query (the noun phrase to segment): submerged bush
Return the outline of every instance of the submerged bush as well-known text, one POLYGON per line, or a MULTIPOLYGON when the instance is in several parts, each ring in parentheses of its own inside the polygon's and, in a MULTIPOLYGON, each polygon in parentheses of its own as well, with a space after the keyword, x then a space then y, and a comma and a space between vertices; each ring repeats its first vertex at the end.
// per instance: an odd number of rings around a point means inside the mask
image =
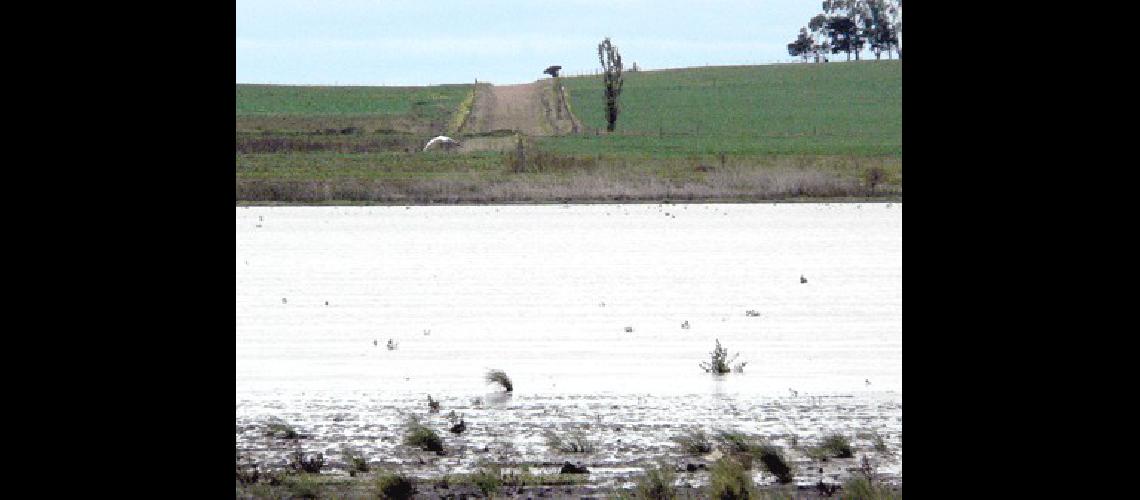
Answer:
POLYGON ((404 444, 419 447, 427 451, 433 451, 438 452, 443 450, 442 440, 435 431, 422 424, 414 419, 409 419, 405 433, 404 444))
POLYGON ((513 392, 513 385, 510 379, 504 371, 500 370, 490 370, 486 375, 486 379, 487 383, 496 383, 500 385, 508 392, 513 392))
POLYGON ((647 468, 644 476, 640 478, 637 484, 637 490, 639 498, 663 500, 677 498, 674 488, 675 474, 673 468, 664 464, 660 464, 654 468, 647 468))
POLYGON ((325 464, 323 454, 318 452, 315 456, 306 457, 300 449, 290 454, 289 467, 293 470, 300 473, 318 474, 325 464))
POLYGON ((679 444, 686 453, 693 455, 702 455, 712 452, 712 443, 710 438, 703 430, 697 429, 688 432, 679 436, 674 437, 673 440, 679 444))
MULTIPOLYGON (((710 361, 700 363, 699 366, 707 372, 715 374, 726 374, 734 370, 730 366, 740 354, 738 353, 729 360, 727 349, 723 348, 717 338, 715 350, 710 353, 710 361)), ((742 362, 735 365, 735 371, 742 372, 747 362, 742 362)))
POLYGON ((727 457, 723 457, 715 462, 711 470, 709 488, 710 497, 716 499, 730 500, 756 498, 757 492, 754 483, 742 464, 737 461, 727 457))
POLYGON ((375 482, 380 498, 391 500, 404 500, 412 498, 416 490, 414 481, 411 477, 399 474, 387 473, 383 473, 378 475, 375 482))
POLYGON ((300 435, 296 431, 294 427, 283 421, 275 419, 266 424, 265 436, 268 436, 281 439, 299 439, 300 435))
POLYGON ((351 448, 345 447, 342 451, 348 472, 351 477, 355 477, 359 473, 367 473, 370 469, 366 459, 351 448))
POLYGON ((820 447, 824 450, 828 452, 830 456, 837 458, 852 458, 854 455, 850 443, 846 437, 840 434, 832 434, 825 437, 820 447))
POLYGON ((717 438, 726 452, 740 453, 749 452, 752 446, 749 437, 745 434, 735 431, 722 431, 717 432, 717 438))
POLYGON ((754 451, 755 455, 759 458, 765 469, 770 473, 776 476, 780 483, 785 484, 789 483, 793 481, 793 474, 781 450, 775 446, 767 445, 758 446, 754 451))
POLYGON ((570 433, 564 438, 552 431, 548 431, 545 433, 547 446, 565 453, 590 453, 595 450, 595 446, 582 431, 574 431, 570 433))

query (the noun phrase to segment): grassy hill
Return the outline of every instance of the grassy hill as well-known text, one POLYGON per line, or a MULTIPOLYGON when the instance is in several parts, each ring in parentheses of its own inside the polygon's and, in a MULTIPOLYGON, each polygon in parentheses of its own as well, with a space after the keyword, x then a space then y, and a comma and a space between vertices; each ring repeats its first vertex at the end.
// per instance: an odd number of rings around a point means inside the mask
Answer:
MULTIPOLYGON (((616 133, 608 137, 584 136, 545 142, 559 151, 645 152, 657 155, 714 153, 743 154, 803 154, 902 155, 901 118, 902 94, 901 61, 869 61, 857 63, 803 64, 694 68, 632 73, 626 72, 616 133)), ((600 76, 564 78, 574 113, 587 126, 605 131, 603 83, 600 76)))
POLYGON ((901 61, 866 61, 843 63, 697 68, 627 73, 616 134, 606 134, 601 77, 563 78, 573 111, 586 128, 581 135, 528 138, 525 164, 519 168, 511 138, 494 138, 509 147, 456 153, 418 152, 426 139, 446 131, 463 109, 469 109, 473 85, 417 87, 333 87, 238 85, 236 117, 236 193, 239 203, 436 203, 634 201, 900 200, 902 188, 901 61), (877 169, 874 186, 866 180, 877 169))
POLYGON ((309 86, 247 85, 238 84, 236 88, 236 115, 238 132, 298 134, 313 134, 330 129, 339 130, 352 127, 363 133, 405 132, 410 133, 429 133, 435 128, 444 126, 456 111, 460 103, 471 91, 473 85, 445 85, 426 87, 343 87, 309 86))

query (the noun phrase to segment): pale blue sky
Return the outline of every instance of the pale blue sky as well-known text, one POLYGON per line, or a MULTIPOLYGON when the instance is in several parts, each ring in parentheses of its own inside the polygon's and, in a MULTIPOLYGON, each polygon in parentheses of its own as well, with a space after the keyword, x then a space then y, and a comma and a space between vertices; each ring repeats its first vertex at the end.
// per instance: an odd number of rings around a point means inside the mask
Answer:
POLYGON ((620 50, 627 69, 634 62, 646 69, 712 65, 755 64, 792 61, 785 47, 820 9, 820 0, 551 0, 417 1, 395 0, 237 0, 236 83, 374 85, 421 85, 483 81, 499 84, 524 83, 543 78, 542 70, 552 64, 562 64, 565 75, 598 69, 597 44, 607 35, 620 50))

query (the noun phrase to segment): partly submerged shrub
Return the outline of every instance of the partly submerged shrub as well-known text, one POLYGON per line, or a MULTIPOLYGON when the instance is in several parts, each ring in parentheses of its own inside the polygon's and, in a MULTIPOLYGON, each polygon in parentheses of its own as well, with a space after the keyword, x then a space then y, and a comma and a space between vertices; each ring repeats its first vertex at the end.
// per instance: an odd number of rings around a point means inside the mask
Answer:
POLYGON ((307 456, 301 451, 299 444, 297 449, 289 455, 289 468, 296 472, 300 473, 319 474, 325 463, 323 454, 319 452, 312 456, 307 456))
POLYGON ((825 437, 819 447, 828 452, 830 456, 837 458, 852 458, 854 455, 850 443, 846 437, 840 434, 832 434, 825 437))
POLYGON ((742 453, 751 451, 751 440, 746 434, 735 431, 726 431, 722 430, 717 433, 717 438, 726 452, 742 453))
POLYGON ((275 419, 266 424, 265 435, 268 436, 281 439, 298 439, 301 437, 294 427, 283 421, 275 419))
POLYGON ((503 387, 508 392, 513 392, 513 385, 510 379, 504 371, 500 370, 490 370, 486 375, 486 379, 487 383, 496 383, 503 387))
POLYGON ((777 447, 769 445, 762 445, 755 448, 754 453, 760 460, 766 470, 777 477, 778 481, 784 485, 793 481, 793 473, 784 456, 782 451, 777 447))
POLYGON ((438 452, 443 450, 443 445, 442 440, 436 432, 414 419, 409 419, 405 433, 404 444, 421 448, 427 451, 433 451, 438 452))
POLYGON ((351 448, 346 447, 342 449, 342 454, 344 458, 348 472, 351 477, 355 477, 359 473, 367 473, 370 469, 366 459, 351 448))
POLYGON ((712 444, 711 439, 702 429, 694 429, 672 439, 679 444, 686 453, 693 455, 702 455, 712 452, 712 444))
MULTIPOLYGON (((734 370, 729 366, 734 362, 739 355, 739 353, 729 358, 727 350, 721 346, 718 338, 715 349, 710 354, 710 361, 700 363, 699 366, 707 372, 715 374, 726 374, 734 370)), ((743 372, 746 362, 737 363, 735 369, 738 372, 743 372)))
POLYGON ((595 446, 582 431, 574 431, 563 437, 552 431, 548 431, 545 433, 547 446, 565 453, 590 453, 595 450, 595 446))
POLYGON ((414 481, 411 477, 400 474, 388 473, 381 473, 376 478, 375 482, 378 493, 381 499, 396 500, 404 500, 412 498, 416 490, 414 481))
POLYGON ((673 468, 665 464, 660 464, 654 468, 647 468, 645 475, 638 480, 637 487, 638 497, 643 498, 660 500, 678 498, 674 489, 675 474, 673 468))
POLYGON ((727 457, 723 457, 714 463, 710 473, 709 492, 711 498, 724 500, 747 499, 757 497, 757 491, 750 476, 743 465, 734 459, 727 457))

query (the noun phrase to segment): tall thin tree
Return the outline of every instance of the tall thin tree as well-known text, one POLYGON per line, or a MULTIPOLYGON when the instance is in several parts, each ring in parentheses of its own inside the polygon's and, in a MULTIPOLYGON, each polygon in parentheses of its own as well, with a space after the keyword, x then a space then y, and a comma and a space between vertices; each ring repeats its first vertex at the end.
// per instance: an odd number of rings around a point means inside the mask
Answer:
POLYGON ((617 47, 612 45, 610 38, 606 37, 603 42, 598 45, 598 52, 599 60, 603 70, 607 117, 607 131, 612 133, 615 129, 617 118, 620 110, 618 101, 624 82, 622 75, 622 59, 617 47))

